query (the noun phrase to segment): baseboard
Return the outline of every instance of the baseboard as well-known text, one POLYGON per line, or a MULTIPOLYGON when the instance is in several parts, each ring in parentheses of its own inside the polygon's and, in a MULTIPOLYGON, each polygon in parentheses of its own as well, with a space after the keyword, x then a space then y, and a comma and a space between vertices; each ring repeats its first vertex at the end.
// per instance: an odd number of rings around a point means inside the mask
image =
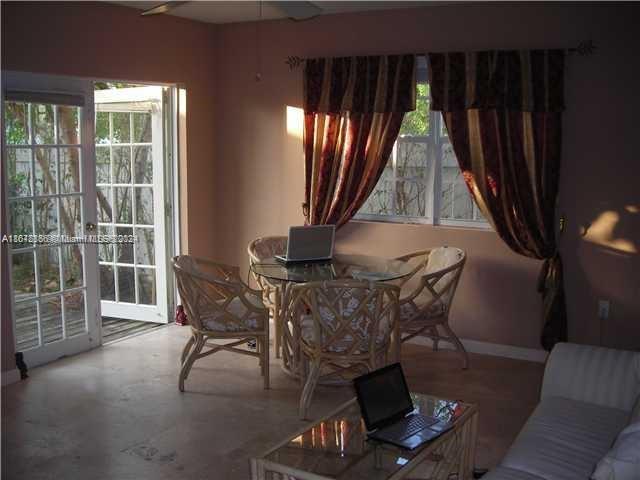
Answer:
POLYGON ((1 373, 1 386, 3 387, 17 382, 21 379, 19 370, 17 369, 18 368, 1 373))
MULTIPOLYGON (((461 341, 468 352, 473 353, 483 354, 522 360, 544 363, 549 353, 543 350, 492 343, 465 339, 461 339, 461 341)), ((432 347, 432 343, 431 339, 422 337, 415 337, 408 342, 410 343, 432 347)), ((439 348, 450 350, 455 348, 447 342, 439 342, 439 348)))

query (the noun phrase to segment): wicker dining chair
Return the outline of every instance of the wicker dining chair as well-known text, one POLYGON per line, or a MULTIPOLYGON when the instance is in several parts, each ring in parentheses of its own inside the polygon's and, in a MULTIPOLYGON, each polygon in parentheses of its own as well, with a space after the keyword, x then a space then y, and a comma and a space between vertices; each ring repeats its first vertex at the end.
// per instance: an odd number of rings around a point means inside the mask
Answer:
POLYGON ((321 378, 327 380, 333 378, 343 379, 377 369, 389 363, 389 352, 394 361, 399 361, 398 301, 400 288, 392 285, 351 280, 335 280, 300 284, 291 287, 290 303, 287 309, 289 324, 294 326, 293 336, 299 349, 297 363, 301 382, 303 386, 299 407, 300 418, 305 419, 316 385, 321 378))
POLYGON ((398 281, 397 285, 401 286, 400 305, 400 321, 401 341, 404 342, 418 336, 432 339, 434 352, 438 350, 439 342, 443 341, 451 343, 463 358, 463 368, 468 369, 468 355, 462 343, 449 325, 449 314, 454 297, 466 259, 466 255, 464 251, 458 248, 445 246, 407 254, 397 259, 414 264, 412 274, 398 281))
MULTIPOLYGON (((275 354, 276 358, 280 358, 282 338, 282 326, 279 317, 279 313, 281 306, 281 290, 280 286, 277 282, 268 280, 264 277, 254 274, 250 268, 251 275, 262 291, 263 302, 269 311, 274 324, 275 350, 275 354)), ((288 236, 266 236, 260 237, 250 242, 247 249, 249 257, 250 267, 256 263, 263 261, 276 255, 286 255, 288 236)))
POLYGON ((173 257, 172 262, 181 299, 184 304, 192 335, 185 346, 181 356, 182 367, 179 376, 179 390, 184 392, 184 384, 195 361, 219 351, 227 351, 258 357, 265 389, 269 389, 269 342, 268 311, 262 302, 260 292, 251 289, 240 279, 238 267, 233 267, 186 255, 173 257), (257 347, 255 351, 237 347, 255 339, 257 347), (228 341, 228 343, 215 343, 210 340, 228 341), (205 346, 210 347, 207 351, 202 351, 205 346))

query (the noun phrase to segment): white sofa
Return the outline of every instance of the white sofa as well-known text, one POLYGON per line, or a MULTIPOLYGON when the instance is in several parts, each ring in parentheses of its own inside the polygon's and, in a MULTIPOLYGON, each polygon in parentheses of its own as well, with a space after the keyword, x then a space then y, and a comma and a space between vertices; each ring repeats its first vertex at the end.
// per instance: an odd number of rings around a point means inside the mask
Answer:
POLYGON ((640 353, 565 343, 555 346, 548 359, 543 380, 540 402, 528 420, 499 466, 484 476, 482 480, 586 480, 590 478, 598 462, 608 452, 617 436, 632 421, 638 421, 640 402, 640 353))

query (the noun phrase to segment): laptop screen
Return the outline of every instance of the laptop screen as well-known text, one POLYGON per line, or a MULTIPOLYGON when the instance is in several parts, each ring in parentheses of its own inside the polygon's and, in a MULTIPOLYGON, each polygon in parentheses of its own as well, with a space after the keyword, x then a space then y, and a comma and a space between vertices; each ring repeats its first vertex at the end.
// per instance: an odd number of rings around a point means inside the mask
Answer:
POLYGON ((318 226, 290 227, 288 242, 287 257, 288 260, 303 260, 328 259, 332 257, 334 242, 335 225, 323 225, 318 226))
POLYGON ((357 397, 366 426, 369 431, 377 428, 391 419, 395 420, 400 418, 413 410, 413 405, 400 363, 396 363, 357 378, 354 381, 357 397))

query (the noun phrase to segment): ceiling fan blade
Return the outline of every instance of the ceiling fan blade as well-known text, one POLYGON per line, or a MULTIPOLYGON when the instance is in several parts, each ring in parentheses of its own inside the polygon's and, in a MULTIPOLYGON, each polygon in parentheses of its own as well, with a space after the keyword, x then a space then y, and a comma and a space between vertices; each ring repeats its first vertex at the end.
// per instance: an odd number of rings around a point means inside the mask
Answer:
POLYGON ((312 2, 308 1, 270 1, 268 3, 277 7, 288 16, 291 20, 305 20, 313 18, 321 14, 323 10, 312 2))
POLYGON ((154 15, 166 13, 179 6, 190 2, 187 1, 168 1, 149 9, 142 12, 141 15, 146 16, 154 15))

